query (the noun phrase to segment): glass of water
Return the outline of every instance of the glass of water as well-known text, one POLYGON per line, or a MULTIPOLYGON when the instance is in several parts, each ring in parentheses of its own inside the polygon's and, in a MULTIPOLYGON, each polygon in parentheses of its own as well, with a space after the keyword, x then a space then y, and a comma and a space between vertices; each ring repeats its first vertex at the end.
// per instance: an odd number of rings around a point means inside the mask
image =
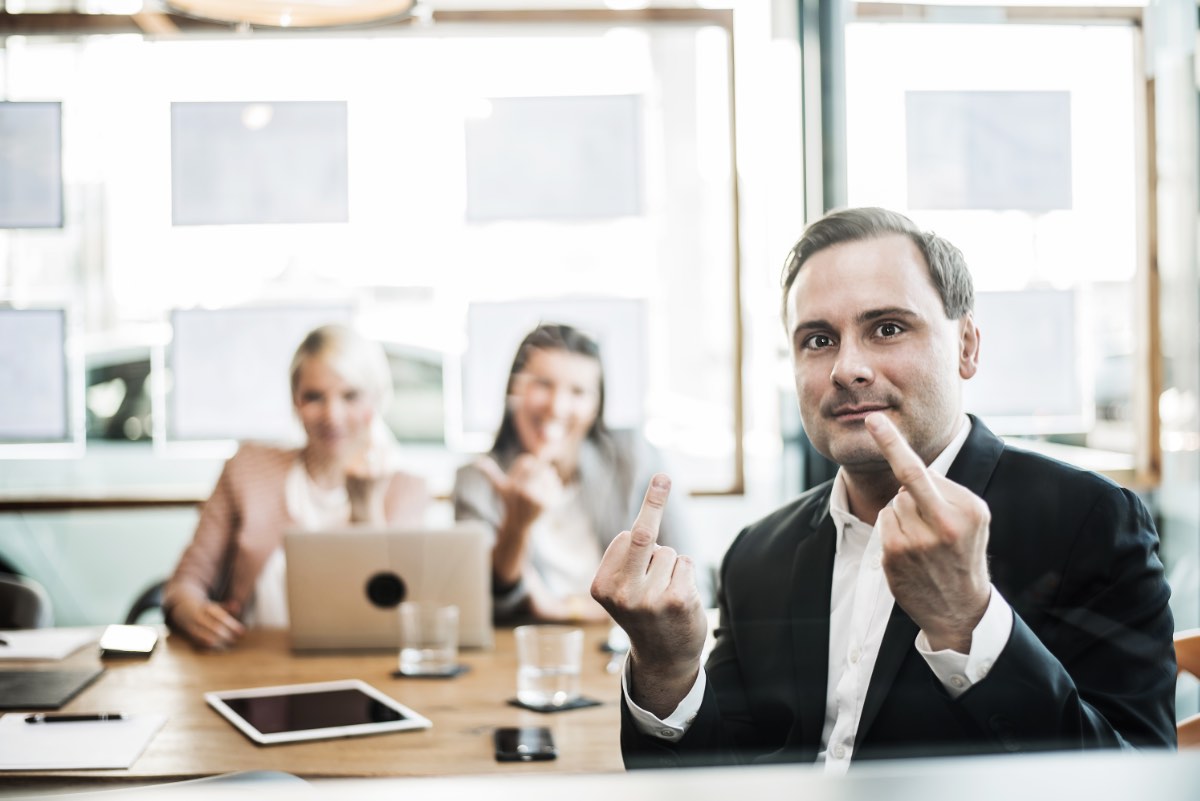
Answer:
POLYGON ((576 700, 580 695, 580 674, 583 646, 583 630, 560 625, 528 625, 517 627, 514 631, 518 658, 517 697, 521 703, 531 706, 544 707, 561 706, 576 700))
POLYGON ((458 610, 457 606, 430 602, 406 602, 399 605, 401 647, 399 668, 401 673, 407 675, 447 675, 457 670, 457 648, 458 610))

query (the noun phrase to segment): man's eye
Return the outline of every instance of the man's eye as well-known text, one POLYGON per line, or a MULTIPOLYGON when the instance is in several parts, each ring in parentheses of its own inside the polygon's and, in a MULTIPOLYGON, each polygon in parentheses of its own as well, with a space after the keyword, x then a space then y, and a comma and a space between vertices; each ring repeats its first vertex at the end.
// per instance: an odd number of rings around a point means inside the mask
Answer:
POLYGON ((815 334, 808 337, 803 341, 802 345, 803 349, 814 350, 826 348, 833 344, 832 338, 823 334, 815 334))
POLYGON ((898 325, 894 323, 883 323, 877 329, 879 334, 884 337, 892 337, 902 333, 903 329, 898 325))

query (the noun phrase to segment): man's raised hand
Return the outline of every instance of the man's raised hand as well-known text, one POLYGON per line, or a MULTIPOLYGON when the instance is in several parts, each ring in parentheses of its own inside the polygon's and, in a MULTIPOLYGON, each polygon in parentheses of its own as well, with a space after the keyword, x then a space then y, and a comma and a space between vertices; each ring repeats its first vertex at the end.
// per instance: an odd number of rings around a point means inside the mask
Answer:
POLYGON ((621 533, 609 544, 592 584, 592 594, 629 636, 634 702, 663 719, 670 714, 691 688, 695 680, 707 630, 706 618, 695 580, 693 562, 689 557, 677 555, 673 548, 657 545, 658 533, 670 488, 670 479, 664 474, 656 474, 651 481, 640 511, 631 529, 621 533))
POLYGON ((897 495, 878 515, 883 555, 883 568, 896 601, 922 629, 934 650, 949 648, 964 653, 969 652, 972 632, 987 608, 991 590, 987 564, 990 512, 984 501, 969 490, 929 470, 888 417, 879 413, 868 416, 864 422, 902 487, 897 495))

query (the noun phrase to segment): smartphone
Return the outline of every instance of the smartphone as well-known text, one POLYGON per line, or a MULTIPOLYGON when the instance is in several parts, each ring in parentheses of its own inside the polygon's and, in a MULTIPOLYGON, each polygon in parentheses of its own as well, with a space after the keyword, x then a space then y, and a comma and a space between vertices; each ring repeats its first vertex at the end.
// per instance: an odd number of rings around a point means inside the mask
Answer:
POLYGON ((557 752, 550 730, 545 727, 502 727, 496 729, 494 736, 496 761, 521 761, 552 760, 556 758, 557 752))
POLYGON ((104 658, 119 657, 149 657, 158 640, 157 630, 152 626, 114 624, 107 627, 99 640, 100 654, 104 658))

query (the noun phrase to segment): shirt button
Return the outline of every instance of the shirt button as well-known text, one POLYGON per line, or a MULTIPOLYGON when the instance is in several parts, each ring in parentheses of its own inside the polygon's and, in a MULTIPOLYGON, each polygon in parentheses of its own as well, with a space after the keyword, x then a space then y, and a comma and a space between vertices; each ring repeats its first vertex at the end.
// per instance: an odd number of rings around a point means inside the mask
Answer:
POLYGON ((986 677, 992 665, 992 660, 985 660, 976 668, 976 680, 980 680, 986 677))
POLYGON ((856 647, 850 649, 848 656, 849 662, 852 664, 857 664, 861 656, 860 650, 856 647))
POLYGON ((845 758, 846 754, 846 750, 843 745, 838 744, 833 750, 833 754, 836 759, 840 760, 845 758))
POLYGON ((870 561, 870 565, 872 569, 877 570, 881 568, 882 563, 881 554, 875 554, 870 561))
POLYGON ((950 683, 953 688, 958 689, 962 689, 967 686, 967 681, 965 677, 957 674, 950 677, 950 683))
POLYGON ((673 738, 676 736, 676 732, 671 729, 664 728, 659 731, 660 735, 665 738, 673 738))

